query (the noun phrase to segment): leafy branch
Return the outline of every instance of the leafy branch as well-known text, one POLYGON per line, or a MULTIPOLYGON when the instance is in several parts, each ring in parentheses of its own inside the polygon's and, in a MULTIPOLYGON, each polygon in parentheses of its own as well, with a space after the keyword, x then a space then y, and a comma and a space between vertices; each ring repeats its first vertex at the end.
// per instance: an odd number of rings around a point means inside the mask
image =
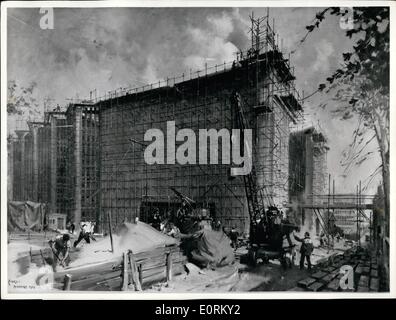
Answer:
POLYGON ((7 114, 12 115, 22 115, 35 116, 40 114, 39 109, 39 104, 34 96, 34 91, 37 85, 37 82, 32 82, 26 87, 18 86, 16 82, 12 80, 8 82, 8 89, 7 110, 7 114))
POLYGON ((317 13, 312 24, 306 26, 307 33, 299 43, 304 43, 310 34, 318 29, 325 18, 326 14, 343 17, 349 14, 352 20, 353 28, 346 30, 345 35, 349 38, 354 38, 355 41, 352 52, 346 52, 342 54, 343 60, 343 65, 330 76, 326 78, 326 83, 320 84, 318 90, 322 91, 330 85, 342 79, 353 80, 357 74, 364 76, 369 79, 374 87, 381 90, 381 93, 386 94, 389 90, 389 8, 385 7, 354 7, 352 13, 347 10, 342 10, 338 7, 331 7, 323 10, 317 13))

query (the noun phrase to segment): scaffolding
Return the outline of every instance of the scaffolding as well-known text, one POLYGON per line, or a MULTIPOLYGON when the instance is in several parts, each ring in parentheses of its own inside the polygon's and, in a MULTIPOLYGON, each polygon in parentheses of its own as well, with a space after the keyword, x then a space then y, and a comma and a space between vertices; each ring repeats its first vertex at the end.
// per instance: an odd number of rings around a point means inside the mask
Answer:
MULTIPOLYGON (((245 120, 244 128, 253 130, 253 143, 254 183, 261 196, 261 206, 277 205, 281 206, 289 202, 289 138, 291 126, 300 120, 302 111, 301 98, 295 87, 294 70, 279 48, 279 40, 270 24, 268 12, 266 17, 256 19, 251 16, 251 31, 252 47, 243 52, 239 52, 235 61, 209 67, 205 63, 205 69, 165 80, 138 88, 123 88, 109 92, 100 98, 92 95, 88 101, 73 100, 65 112, 58 111, 46 112, 43 126, 38 128, 38 158, 44 161, 38 165, 39 176, 50 181, 48 191, 39 182, 39 192, 41 199, 49 201, 53 212, 67 213, 75 222, 81 219, 96 220, 103 231, 108 227, 107 218, 110 212, 115 225, 140 217, 145 219, 152 208, 159 208, 164 215, 179 206, 179 200, 170 188, 180 191, 192 198, 198 206, 209 209, 213 218, 222 222, 225 227, 237 226, 240 231, 248 231, 250 222, 247 213, 247 204, 244 178, 230 175, 230 164, 165 164, 147 165, 143 159, 144 134, 149 129, 156 128, 166 132, 167 121, 175 121, 176 129, 190 128, 197 134, 199 129, 234 129, 236 124, 236 112, 231 99, 235 92, 239 92, 245 120)), ((218 147, 218 158, 222 159, 222 148, 218 147)), ((184 141, 176 141, 176 150, 184 141)), ((165 143, 165 156, 169 152, 165 143)))
POLYGON ((295 212, 295 220, 307 230, 319 235, 321 231, 325 229, 320 216, 316 213, 315 209, 298 206, 302 203, 307 204, 317 204, 318 199, 311 196, 313 195, 327 193, 327 153, 329 149, 327 145, 327 138, 316 127, 309 127, 302 130, 292 132, 290 136, 289 164, 290 168, 289 186, 290 200, 295 212))
MULTIPOLYGON (((253 127, 255 128, 254 167, 252 171, 253 179, 256 183, 252 187, 251 193, 257 193, 260 199, 257 204, 261 208, 249 208, 249 212, 256 212, 252 218, 255 220, 258 213, 263 212, 267 207, 272 206, 283 207, 289 200, 289 140, 291 123, 296 123, 302 119, 299 93, 295 88, 293 71, 289 64, 290 59, 285 59, 278 45, 279 40, 269 22, 269 10, 266 16, 256 19, 251 15, 251 26, 250 30, 251 38, 251 47, 246 53, 248 61, 252 64, 254 78, 247 82, 252 86, 250 90, 244 90, 241 100, 245 102, 241 110, 245 109, 252 113, 253 127)), ((240 64, 244 64, 244 53, 239 53, 240 64)))
MULTIPOLYGON (((135 89, 122 89, 93 100, 98 103, 101 122, 100 136, 101 146, 101 225, 107 226, 106 218, 111 210, 115 224, 139 217, 143 206, 161 207, 164 212, 172 209, 177 201, 169 187, 182 191, 203 206, 210 207, 215 219, 220 219, 225 227, 235 225, 246 232, 249 222, 243 178, 229 176, 230 165, 170 164, 148 165, 144 162, 142 145, 144 134, 148 129, 157 128, 166 133, 166 121, 175 121, 177 129, 190 128, 196 132, 201 128, 211 128, 219 130, 223 128, 234 128, 235 120, 235 111, 232 106, 231 97, 237 90, 241 96, 246 117, 246 128, 253 128, 255 149, 254 158, 259 188, 264 190, 267 200, 265 206, 273 204, 281 205, 288 203, 288 163, 290 125, 301 117, 300 97, 294 86, 294 76, 288 60, 284 58, 278 47, 273 28, 268 24, 269 16, 258 22, 252 18, 255 27, 252 36, 255 46, 244 52, 238 53, 236 61, 226 63, 199 71, 135 89)), ((176 148, 183 142, 176 142, 176 148)))
MULTIPOLYGON (((99 107, 101 120, 100 138, 102 147, 101 162, 101 186, 102 190, 101 219, 106 219, 107 211, 111 211, 115 224, 141 216, 142 205, 161 208, 166 211, 174 208, 179 202, 170 187, 183 192, 204 207, 212 207, 216 219, 224 221, 230 225, 235 224, 243 227, 246 219, 243 213, 244 199, 241 179, 229 180, 229 165, 172 164, 148 165, 144 162, 142 146, 131 141, 142 142, 147 129, 157 128, 166 133, 166 121, 175 121, 176 129, 189 128, 196 132, 201 128, 213 128, 218 130, 231 127, 231 112, 228 99, 232 90, 232 74, 223 70, 211 75, 205 73, 200 77, 182 82, 175 86, 171 79, 172 85, 101 102, 99 107)), ((102 225, 107 226, 106 221, 101 221, 102 225)), ((176 148, 183 142, 176 142, 176 148)), ((168 151, 166 146, 164 152, 168 151)))
POLYGON ((70 199, 67 212, 73 222, 86 221, 96 221, 99 219, 100 193, 100 186, 99 182, 100 172, 100 150, 101 150, 99 138, 99 116, 98 107, 90 103, 70 103, 66 111, 67 125, 69 131, 68 154, 68 182, 69 190, 68 194, 70 199))
POLYGON ((33 175, 32 166, 32 158, 33 154, 32 141, 32 136, 28 130, 16 130, 16 137, 12 138, 10 142, 11 145, 13 166, 13 175, 12 182, 13 180, 12 192, 13 200, 20 201, 31 198, 31 194, 33 189, 32 179, 33 175))

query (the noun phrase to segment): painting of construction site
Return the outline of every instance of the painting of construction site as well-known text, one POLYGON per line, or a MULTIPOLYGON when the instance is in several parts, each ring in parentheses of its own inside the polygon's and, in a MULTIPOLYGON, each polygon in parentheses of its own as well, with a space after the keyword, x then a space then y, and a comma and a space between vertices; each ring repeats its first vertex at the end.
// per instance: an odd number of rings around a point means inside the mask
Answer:
POLYGON ((6 165, 2 195, 3 257, 7 264, 5 289, 8 294, 95 292, 117 291, 151 293, 227 293, 244 292, 367 293, 390 292, 390 170, 389 151, 390 91, 389 87, 390 7, 384 7, 173 7, 77 7, 6 7, 7 76, 5 86, 7 108, 2 108, 7 127, 6 136, 2 136, 2 167, 6 165))

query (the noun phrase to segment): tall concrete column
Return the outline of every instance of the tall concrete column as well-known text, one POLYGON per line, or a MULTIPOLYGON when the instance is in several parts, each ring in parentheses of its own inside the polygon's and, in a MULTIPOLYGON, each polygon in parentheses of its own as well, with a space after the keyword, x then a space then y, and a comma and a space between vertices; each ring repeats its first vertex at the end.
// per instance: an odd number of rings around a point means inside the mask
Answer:
POLYGON ((305 175, 306 175, 305 180, 306 181, 305 190, 306 196, 312 196, 313 194, 313 171, 314 167, 313 160, 313 152, 312 148, 313 146, 312 135, 311 134, 307 135, 306 134, 305 145, 306 156, 305 163, 306 170, 305 175))
POLYGON ((82 171, 81 162, 82 134, 82 129, 81 125, 82 121, 82 111, 81 107, 75 106, 75 122, 74 126, 75 134, 75 146, 74 150, 75 170, 75 192, 74 196, 75 200, 74 221, 75 225, 79 225, 81 218, 81 189, 82 179, 81 175, 82 171))
POLYGON ((25 160, 26 162, 25 156, 26 158, 25 151, 25 138, 29 131, 23 130, 19 130, 15 132, 17 134, 20 145, 20 172, 19 181, 17 181, 18 185, 18 191, 17 200, 23 201, 27 200, 26 197, 26 175, 25 160))
MULTIPOLYGON (((306 203, 312 203, 314 198, 310 198, 313 194, 313 172, 314 168, 313 157, 313 147, 312 134, 305 134, 305 175, 305 199, 306 203)), ((313 232, 317 231, 315 225, 316 227, 316 218, 317 218, 312 209, 305 209, 305 216, 306 226, 308 227, 309 231, 313 232)))
POLYGON ((34 201, 38 201, 38 182, 39 174, 38 161, 39 163, 38 156, 38 129, 41 125, 34 123, 30 123, 31 133, 32 131, 33 145, 33 157, 32 161, 33 167, 33 187, 32 196, 34 201))
POLYGON ((51 135, 50 142, 50 209, 52 213, 57 212, 57 129, 56 125, 57 123, 56 119, 53 115, 50 119, 50 131, 51 135))
POLYGON ((8 184, 8 201, 10 201, 14 200, 13 192, 14 184, 14 141, 11 140, 8 144, 8 180, 7 178, 8 184))

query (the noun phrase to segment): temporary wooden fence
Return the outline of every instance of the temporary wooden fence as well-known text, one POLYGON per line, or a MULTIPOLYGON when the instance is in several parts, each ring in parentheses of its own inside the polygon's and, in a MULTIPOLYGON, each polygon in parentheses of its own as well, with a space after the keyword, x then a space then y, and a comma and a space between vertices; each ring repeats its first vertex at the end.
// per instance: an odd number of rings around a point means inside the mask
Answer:
POLYGON ((152 250, 135 254, 131 251, 127 251, 122 256, 118 256, 113 259, 98 263, 62 270, 55 273, 55 280, 54 287, 61 290, 86 291, 128 291, 126 290, 139 291, 145 289, 155 283, 166 280, 170 281, 174 275, 182 273, 187 259, 180 250, 178 244, 173 246, 156 248, 152 250))

